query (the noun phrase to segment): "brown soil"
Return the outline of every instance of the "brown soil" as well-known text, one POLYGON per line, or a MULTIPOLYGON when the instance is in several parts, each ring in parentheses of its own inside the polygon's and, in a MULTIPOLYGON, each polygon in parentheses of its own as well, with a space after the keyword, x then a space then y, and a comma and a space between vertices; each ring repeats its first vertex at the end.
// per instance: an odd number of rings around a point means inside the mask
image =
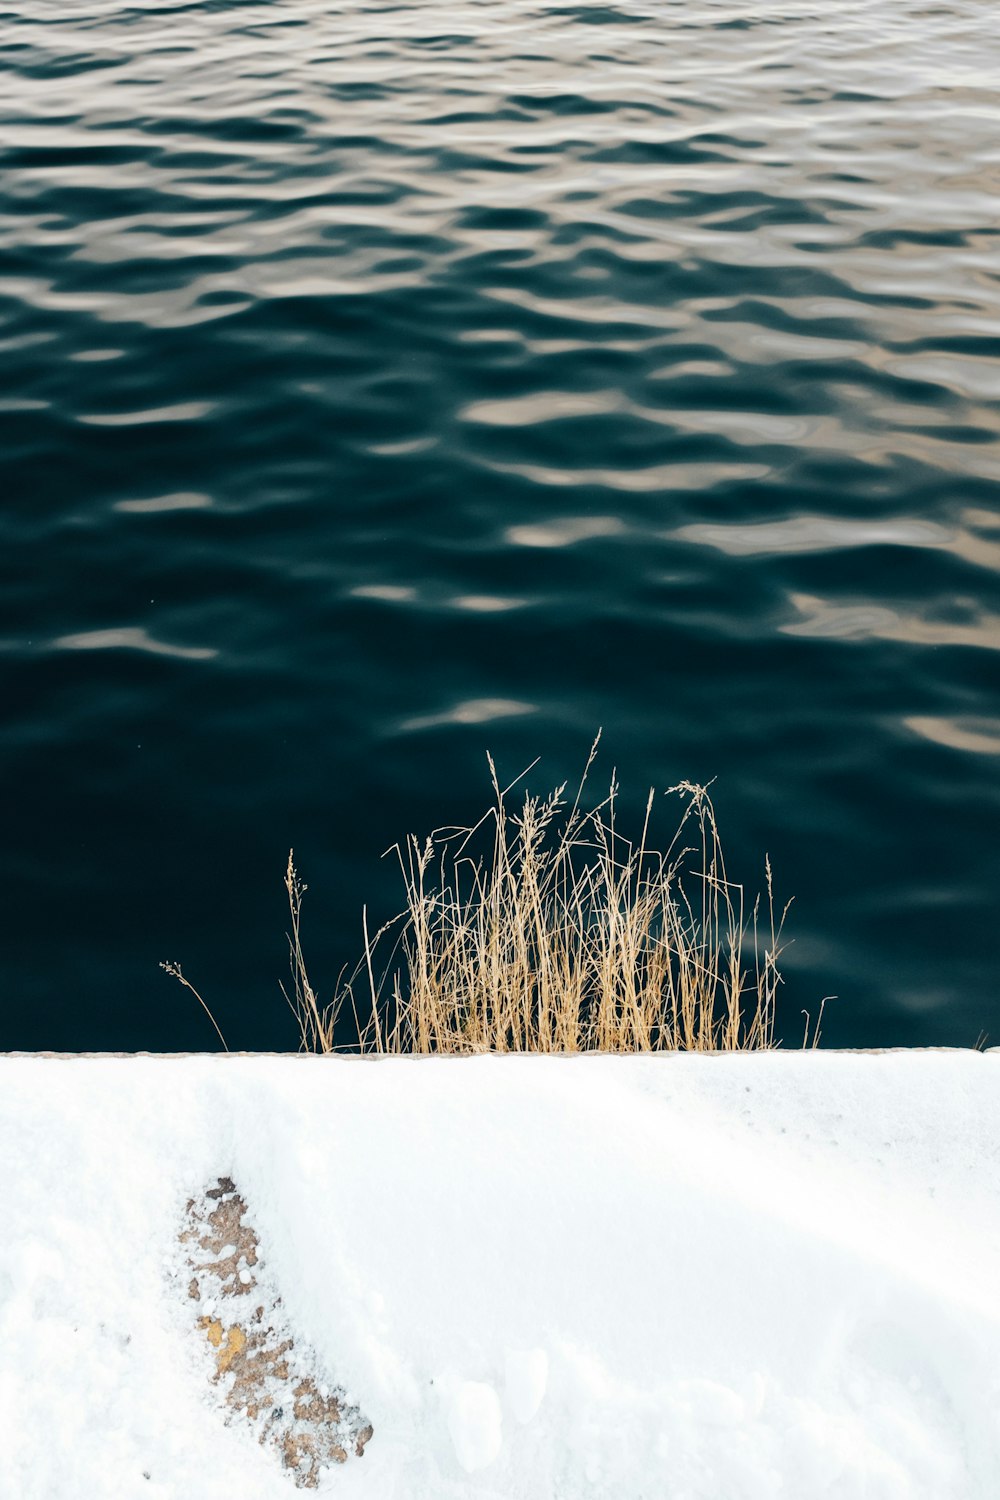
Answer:
POLYGON ((202 1307, 196 1325, 205 1338, 212 1361, 212 1382, 218 1387, 229 1421, 241 1415, 255 1427, 260 1444, 273 1447, 299 1487, 316 1488, 322 1468, 361 1455, 373 1431, 339 1389, 318 1379, 315 1357, 297 1344, 285 1325, 280 1297, 267 1294, 260 1281, 259 1239, 245 1219, 248 1207, 230 1178, 220 1178, 216 1186, 189 1200, 179 1240, 184 1249, 189 1299, 202 1307))

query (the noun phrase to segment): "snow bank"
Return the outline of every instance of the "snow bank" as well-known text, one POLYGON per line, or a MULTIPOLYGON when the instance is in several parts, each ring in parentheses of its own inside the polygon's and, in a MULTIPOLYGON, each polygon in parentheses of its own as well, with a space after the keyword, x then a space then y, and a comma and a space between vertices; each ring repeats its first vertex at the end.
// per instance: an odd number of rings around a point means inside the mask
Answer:
POLYGON ((240 1421, 226 1426, 178 1275, 177 1239, 188 1199, 224 1174, 239 1183, 290 1325, 374 1426, 365 1455, 323 1473, 318 1493, 354 1500, 838 1500, 997 1500, 1000 1477, 1000 1054, 918 1052, 879 1055, 783 1054, 556 1059, 0 1058, 0 1495, 5 1500, 206 1500, 219 1494, 270 1500, 296 1495, 290 1476, 240 1421))

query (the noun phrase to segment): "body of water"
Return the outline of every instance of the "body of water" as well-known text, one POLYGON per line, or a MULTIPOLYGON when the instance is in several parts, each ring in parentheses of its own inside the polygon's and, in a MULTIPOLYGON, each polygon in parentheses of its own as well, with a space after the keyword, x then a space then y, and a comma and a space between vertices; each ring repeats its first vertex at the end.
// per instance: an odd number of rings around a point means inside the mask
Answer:
POLYGON ((538 788, 579 772, 597 726, 627 797, 687 777, 713 787, 732 874, 755 884, 769 850, 780 900, 792 895, 782 1031, 789 1040, 828 993, 825 1041, 845 1045, 1000 1041, 1000 488, 1000 14, 990 0, 647 0, 539 5, 536 0, 445 2, 7 0, 0 13, 0 786, 0 1048, 211 1047, 206 1017, 156 962, 180 957, 235 1047, 294 1047, 295 1029, 277 988, 285 966, 282 874, 290 843, 309 885, 305 937, 314 979, 328 986, 361 949, 360 909, 397 903, 386 847, 403 834, 476 817, 488 801, 487 748, 506 777, 539 754, 538 788))

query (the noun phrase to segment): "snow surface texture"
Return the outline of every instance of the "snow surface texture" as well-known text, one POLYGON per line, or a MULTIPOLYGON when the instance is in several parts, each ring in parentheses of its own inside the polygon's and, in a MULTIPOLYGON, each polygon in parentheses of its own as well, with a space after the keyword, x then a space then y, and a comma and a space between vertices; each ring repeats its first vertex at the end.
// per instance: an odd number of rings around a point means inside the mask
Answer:
POLYGON ((177 1237, 190 1195, 224 1175, 239 1183, 292 1333, 375 1427, 364 1458, 325 1472, 315 1493, 374 1500, 998 1500, 1000 1476, 1000 1054, 914 1052, 867 1056, 806 1053, 635 1058, 344 1059, 247 1057, 92 1059, 0 1058, 0 1497, 4 1500, 277 1500, 297 1494, 290 1476, 244 1422, 224 1423, 176 1263, 177 1237))

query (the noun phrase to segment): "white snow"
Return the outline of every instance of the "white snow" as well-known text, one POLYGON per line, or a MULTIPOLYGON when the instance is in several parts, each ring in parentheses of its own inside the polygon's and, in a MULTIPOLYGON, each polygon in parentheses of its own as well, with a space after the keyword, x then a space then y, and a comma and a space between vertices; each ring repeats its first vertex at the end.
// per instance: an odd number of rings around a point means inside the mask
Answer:
POLYGON ((448 1404, 448 1426, 458 1461, 467 1474, 485 1468, 497 1458, 502 1448, 502 1413, 499 1399, 492 1385, 478 1381, 463 1381, 455 1390, 448 1404))
POLYGON ((364 1455, 325 1473, 318 1493, 350 1500, 933 1500, 996 1500, 1000 1493, 1000 1053, 922 1052, 867 1055, 816 1053, 716 1056, 421 1059, 0 1057, 0 1500, 207 1500, 220 1493, 265 1500, 296 1494, 289 1476, 237 1421, 224 1425, 177 1271, 177 1235, 188 1199, 225 1174, 239 1185, 292 1330, 323 1362, 322 1379, 348 1392, 375 1429, 364 1455))
POLYGON ((529 1422, 537 1413, 544 1397, 548 1378, 548 1357, 544 1349, 537 1348, 529 1350, 509 1350, 506 1355, 505 1368, 505 1386, 508 1405, 516 1420, 523 1424, 529 1422))

